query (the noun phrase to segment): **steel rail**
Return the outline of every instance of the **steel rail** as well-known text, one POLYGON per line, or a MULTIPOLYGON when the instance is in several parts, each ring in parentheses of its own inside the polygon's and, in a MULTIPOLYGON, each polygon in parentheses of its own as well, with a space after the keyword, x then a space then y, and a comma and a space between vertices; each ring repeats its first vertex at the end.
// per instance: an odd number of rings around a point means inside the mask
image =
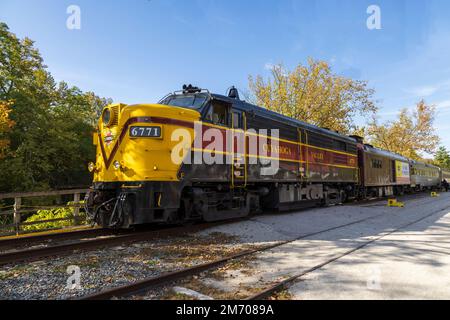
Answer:
POLYGON ((112 236, 113 237, 81 241, 76 241, 78 242, 39 248, 35 248, 8 252, 0 255, 0 265, 11 264, 21 262, 30 262, 40 260, 46 257, 53 256, 64 256, 72 254, 75 250, 94 250, 106 246, 112 246, 120 244, 128 244, 142 241, 146 241, 169 236, 179 236, 183 234, 200 231, 218 225, 223 224, 223 222, 212 223, 190 226, 189 228, 185 227, 178 227, 155 230, 129 234, 112 236))
POLYGON ((36 235, 32 234, 20 236, 12 236, 0 238, 0 249, 4 249, 13 248, 17 246, 35 245, 47 241, 59 241, 68 240, 86 237, 90 237, 111 235, 114 233, 110 230, 95 228, 83 228, 74 230, 66 231, 57 230, 57 232, 47 232, 40 234, 36 235))

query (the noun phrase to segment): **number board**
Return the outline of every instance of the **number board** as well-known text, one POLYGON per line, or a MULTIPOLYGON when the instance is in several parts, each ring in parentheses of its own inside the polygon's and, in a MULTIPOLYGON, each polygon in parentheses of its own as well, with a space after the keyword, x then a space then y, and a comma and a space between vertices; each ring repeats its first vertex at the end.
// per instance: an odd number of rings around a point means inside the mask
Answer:
POLYGON ((155 126, 134 126, 130 128, 130 137, 135 138, 161 138, 162 134, 162 132, 161 127, 155 126))

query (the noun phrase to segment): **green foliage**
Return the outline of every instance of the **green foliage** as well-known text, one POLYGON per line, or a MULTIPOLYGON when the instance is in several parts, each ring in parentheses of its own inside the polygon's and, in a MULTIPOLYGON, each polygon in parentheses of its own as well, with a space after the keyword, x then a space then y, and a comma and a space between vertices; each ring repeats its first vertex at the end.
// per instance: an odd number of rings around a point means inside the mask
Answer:
POLYGON ((440 147, 436 153, 435 155, 434 162, 437 165, 443 168, 448 169, 450 170, 450 152, 444 147, 440 147))
MULTIPOLYGON (((74 208, 57 208, 59 209, 45 210, 40 210, 35 214, 25 220, 25 223, 28 223, 40 221, 44 221, 58 219, 74 219, 74 208)), ((24 226, 21 228, 25 231, 38 231, 43 230, 60 228, 72 226, 74 225, 73 220, 64 220, 62 221, 58 221, 41 223, 32 225, 24 226)), ((85 219, 86 217, 85 212, 80 212, 79 217, 81 219, 85 219)))
POLYGON ((0 192, 21 191, 33 191, 74 186, 90 185, 91 177, 86 168, 86 164, 95 158, 95 149, 92 143, 92 134, 95 130, 95 122, 102 108, 112 101, 98 97, 93 93, 85 93, 75 87, 70 87, 64 82, 57 84, 46 68, 41 57, 32 40, 26 38, 22 40, 10 32, 6 24, 0 22, 0 101, 11 101, 9 117, 14 126, 3 138, 8 140, 8 151, 0 163, 0 192))
MULTIPOLYGON (((0 233, 1 233, 5 232, 10 231, 4 227, 7 225, 9 225, 13 223, 13 220, 12 215, 0 215, 0 233)), ((11 229, 13 228, 8 228, 11 229)))
MULTIPOLYGON (((5 233, 9 231, 12 231, 10 227, 8 230, 5 226, 13 223, 13 216, 10 214, 0 214, 0 229, 0 234, 5 233)), ((0 213, 3 211, 4 212, 7 210, 13 209, 12 208, 11 204, 7 203, 7 201, 5 200, 0 200, 0 213)))

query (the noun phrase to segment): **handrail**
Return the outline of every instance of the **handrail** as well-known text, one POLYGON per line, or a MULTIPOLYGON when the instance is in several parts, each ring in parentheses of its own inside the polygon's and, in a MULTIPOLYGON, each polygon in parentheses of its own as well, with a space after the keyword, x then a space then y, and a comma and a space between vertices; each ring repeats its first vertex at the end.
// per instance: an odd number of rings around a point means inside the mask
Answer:
POLYGON ((67 195, 78 193, 87 193, 89 189, 74 189, 70 190, 57 190, 53 191, 33 192, 28 192, 6 193, 0 193, 0 200, 6 199, 10 199, 18 197, 22 198, 39 197, 46 196, 67 195))
POLYGON ((7 199, 14 199, 14 205, 5 207, 2 209, 7 209, 12 208, 12 210, 1 211, 0 207, 0 216, 11 215, 13 216, 13 223, 6 225, 0 225, 0 230, 4 230, 15 226, 15 233, 18 235, 21 231, 22 226, 41 224, 58 221, 73 220, 75 226, 80 223, 80 219, 79 214, 82 202, 81 201, 81 195, 89 192, 89 189, 71 189, 69 190, 59 190, 35 192, 17 192, 0 194, 0 200, 7 199), (74 212, 73 218, 52 219, 50 220, 36 221, 29 223, 22 222, 21 215, 23 213, 27 213, 45 209, 52 209, 54 208, 73 208, 74 212), (73 201, 70 205, 53 206, 55 205, 47 206, 34 206, 28 207, 22 205, 22 199, 26 198, 41 197, 60 196, 62 195, 73 195, 73 201))

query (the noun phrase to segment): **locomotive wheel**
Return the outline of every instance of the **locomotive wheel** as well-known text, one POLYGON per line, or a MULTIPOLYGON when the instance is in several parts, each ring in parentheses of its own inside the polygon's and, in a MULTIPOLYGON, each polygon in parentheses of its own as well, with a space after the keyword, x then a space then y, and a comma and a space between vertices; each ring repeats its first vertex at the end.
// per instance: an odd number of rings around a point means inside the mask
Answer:
POLYGON ((340 203, 343 204, 347 202, 348 202, 348 195, 345 191, 341 190, 340 193, 340 203))
POLYGON ((165 217, 165 219, 166 223, 170 224, 175 225, 183 224, 185 220, 185 215, 183 211, 181 210, 176 209, 172 210, 166 210, 165 217))
POLYGON ((103 212, 99 212, 96 223, 102 228, 107 229, 105 228, 109 228, 109 224, 110 216, 107 212, 101 211, 103 212))
POLYGON ((133 203, 135 203, 129 198, 128 198, 123 202, 122 209, 121 207, 122 211, 121 217, 119 223, 117 227, 122 228, 129 228, 133 221, 134 207, 133 203))

